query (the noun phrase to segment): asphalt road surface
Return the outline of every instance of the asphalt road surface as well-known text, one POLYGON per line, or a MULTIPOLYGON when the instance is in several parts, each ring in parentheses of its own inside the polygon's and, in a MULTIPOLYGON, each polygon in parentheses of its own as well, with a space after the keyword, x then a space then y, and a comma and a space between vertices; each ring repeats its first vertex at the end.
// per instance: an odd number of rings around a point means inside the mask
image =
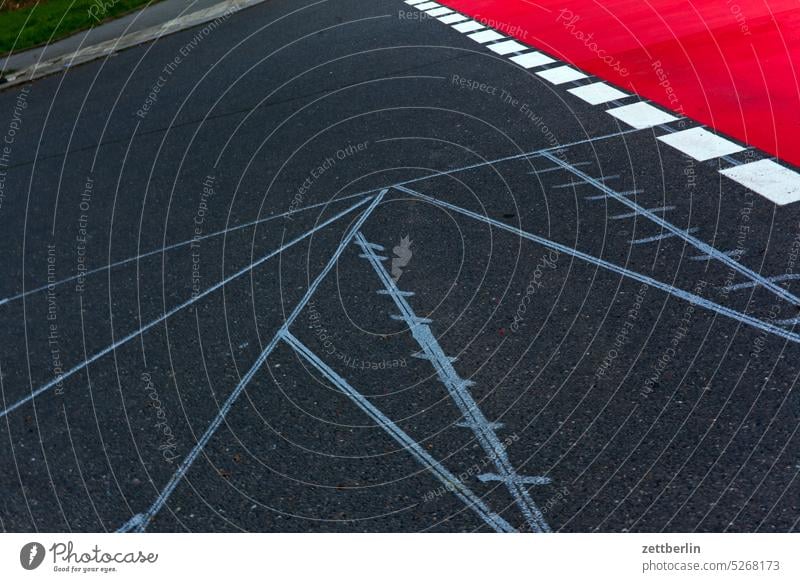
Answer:
POLYGON ((554 83, 536 74, 564 63, 527 68, 402 0, 272 0, 220 20, 0 93, 0 322, 0 528, 5 531, 440 531, 707 531, 796 531, 800 518, 798 353, 800 205, 778 205, 719 172, 767 157, 751 147, 700 161, 656 138, 700 126, 685 117, 636 128, 603 110, 639 102, 634 94, 596 106, 567 92, 597 78, 554 83))

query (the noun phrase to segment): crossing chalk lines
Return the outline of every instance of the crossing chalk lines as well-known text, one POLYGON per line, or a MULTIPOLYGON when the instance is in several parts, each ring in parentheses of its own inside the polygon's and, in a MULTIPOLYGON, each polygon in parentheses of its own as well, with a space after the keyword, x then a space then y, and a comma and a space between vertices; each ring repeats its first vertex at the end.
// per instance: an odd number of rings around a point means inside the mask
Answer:
POLYGON ((327 275, 335 266, 344 250, 370 215, 383 199, 388 190, 384 189, 378 195, 371 198, 371 202, 350 228, 325 266, 310 285, 302 298, 270 341, 227 399, 211 423, 196 444, 182 462, 151 506, 137 521, 134 531, 144 532, 150 522, 166 503, 173 492, 220 426, 238 398, 284 336, 315 293, 317 289, 327 275))
POLYGON ((396 441, 411 454, 451 491, 458 497, 488 525, 498 532, 516 532, 514 528, 500 516, 492 511, 488 506, 459 479, 443 466, 406 433, 386 416, 316 355, 289 332, 282 333, 283 340, 294 349, 297 354, 301 356, 321 373, 342 392, 346 395, 396 441))
POLYGON ((184 309, 220 289, 232 281, 251 271, 268 260, 280 254, 289 248, 343 217, 370 200, 374 201, 377 197, 373 196, 359 202, 318 225, 296 238, 264 256, 246 267, 227 277, 186 301, 168 311, 159 317, 111 344, 65 372, 57 376, 0 412, 0 418, 2 418, 51 389, 66 379, 81 371, 91 364, 149 330, 162 323, 184 309))
MULTIPOLYGON (((746 187, 779 206, 800 201, 800 173, 769 159, 743 163, 730 156, 748 149, 703 127, 698 126, 657 137, 659 141, 696 160, 703 161, 722 158, 734 166, 719 170, 722 175, 746 187)), ((596 82, 567 89, 568 93, 596 107, 610 102, 614 106, 605 110, 607 114, 637 130, 665 126, 680 119, 644 100, 620 106, 619 101, 631 96, 605 82, 596 82)), ((557 60, 516 40, 506 38, 502 33, 454 11, 439 19, 457 31, 466 34, 499 56, 508 56, 509 60, 525 69, 534 69, 558 62, 557 60)), ((557 86, 583 81, 591 76, 574 67, 565 64, 534 72, 537 76, 557 86)), ((406 0, 406 4, 431 14, 440 8, 439 3, 420 0, 406 0)))
POLYGON ((366 258, 381 281, 387 294, 393 299, 401 315, 392 317, 405 321, 413 337, 422 350, 418 357, 423 357, 431 362, 440 380, 446 387, 451 397, 463 416, 465 424, 472 429, 476 439, 498 471, 501 480, 507 488, 521 511, 529 527, 535 532, 547 532, 551 531, 541 511, 523 484, 546 484, 550 482, 549 478, 540 476, 526 478, 517 474, 510 461, 504 446, 495 432, 495 423, 490 422, 481 411, 467 388, 474 383, 462 378, 452 365, 452 359, 446 355, 429 327, 430 320, 418 317, 406 298, 407 294, 400 291, 375 252, 375 245, 367 241, 360 232, 354 241, 364 250, 362 257, 366 258))
POLYGON ((675 297, 742 323, 796 343, 800 343, 800 335, 746 314, 726 307, 648 276, 615 264, 565 245, 506 224, 491 218, 403 186, 396 186, 399 190, 443 208, 448 209, 514 234, 520 237, 576 258, 612 272, 658 289, 675 297))

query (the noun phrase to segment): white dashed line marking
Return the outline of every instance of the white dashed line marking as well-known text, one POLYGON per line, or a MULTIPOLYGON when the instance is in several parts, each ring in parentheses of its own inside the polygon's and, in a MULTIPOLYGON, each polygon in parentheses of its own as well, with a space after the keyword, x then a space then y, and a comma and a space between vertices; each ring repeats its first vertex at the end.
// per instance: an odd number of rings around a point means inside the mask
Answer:
POLYGON ((438 20, 445 24, 452 24, 467 20, 467 17, 461 14, 455 13, 439 18, 438 20))
POLYGON ((628 97, 629 95, 603 82, 598 82, 570 89, 567 91, 592 105, 596 105, 628 97))
POLYGON ((639 102, 607 110, 607 113, 633 127, 637 129, 642 129, 668 123, 679 119, 645 102, 639 102))
POLYGON ((778 205, 783 205, 800 201, 800 174, 770 160, 766 159, 721 170, 721 173, 773 202, 778 205))
POLYGON ((740 145, 718 136, 699 126, 689 129, 658 137, 658 140, 671 146, 685 154, 699 161, 703 161, 736 153, 745 150, 740 145))
POLYGON ((437 17, 452 13, 453 11, 446 7, 440 7, 426 12, 429 16, 437 17))
POLYGON ((481 43, 488 43, 488 42, 505 38, 502 34, 490 29, 489 29, 467 35, 468 37, 476 42, 481 43))
MULTIPOLYGON (((779 205, 800 201, 800 174, 770 160, 761 160, 724 169, 721 173, 779 205)), ((433 2, 421 0, 404 0, 407 4, 424 11, 461 33, 482 44, 495 53, 503 56, 525 51, 530 48, 481 23, 433 2)), ((725 157, 746 150, 743 146, 722 137, 702 127, 695 127, 687 130, 675 131, 667 135, 659 136, 658 140, 699 161, 705 161, 722 157, 734 164, 740 164, 736 159, 725 157)), ((632 104, 610 108, 605 111, 613 117, 637 130, 650 128, 680 120, 679 118, 643 100, 632 104)), ((599 105, 627 98, 632 96, 604 82, 596 82, 566 90, 591 105, 599 105)), ((538 76, 555 85, 560 85, 590 77, 571 66, 564 65, 536 72, 538 76)), ((537 50, 511 56, 509 60, 526 69, 530 69, 558 62, 537 50)))
POLYGON ((453 26, 452 28, 462 33, 466 33, 470 32, 484 28, 484 27, 481 23, 471 20, 453 26))
POLYGON ((539 76, 553 84, 557 85, 562 84, 576 80, 587 78, 587 75, 569 66, 562 66, 535 73, 539 76))
POLYGON ((523 67, 528 69, 548 64, 555 62, 555 60, 540 52, 537 51, 529 53, 515 56, 510 58, 510 60, 523 67))
POLYGON ((500 55, 505 55, 516 52, 520 52, 529 48, 515 40, 508 40, 506 41, 497 43, 487 46, 490 50, 500 55))

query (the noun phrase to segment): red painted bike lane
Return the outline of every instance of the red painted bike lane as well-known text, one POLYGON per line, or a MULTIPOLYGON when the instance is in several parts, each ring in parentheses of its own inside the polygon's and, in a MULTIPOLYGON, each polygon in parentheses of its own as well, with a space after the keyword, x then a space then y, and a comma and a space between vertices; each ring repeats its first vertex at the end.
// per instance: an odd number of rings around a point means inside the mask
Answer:
POLYGON ((442 4, 468 15, 484 24, 670 109, 800 167, 800 3, 794 0, 629 0, 539 0, 437 0, 442 4))

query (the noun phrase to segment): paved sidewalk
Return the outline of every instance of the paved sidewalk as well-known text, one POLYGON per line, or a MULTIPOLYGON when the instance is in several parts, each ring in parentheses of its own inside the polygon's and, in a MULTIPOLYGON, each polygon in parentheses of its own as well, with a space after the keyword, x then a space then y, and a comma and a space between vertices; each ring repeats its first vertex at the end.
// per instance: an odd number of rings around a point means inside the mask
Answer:
POLYGON ((215 20, 221 20, 242 9, 264 2, 266 0, 201 0, 210 5, 199 9, 200 1, 189 4, 186 8, 199 8, 183 13, 179 13, 172 18, 151 26, 98 42, 99 37, 86 41, 83 46, 57 56, 33 61, 31 65, 17 69, 11 68, 4 73, 5 81, 0 88, 6 88, 60 72, 67 68, 105 57, 112 53, 163 37, 170 34, 215 20))
POLYGON ((224 0, 163 0, 119 18, 110 21, 88 30, 82 31, 71 36, 46 45, 23 51, 0 58, 0 67, 3 72, 23 70, 44 61, 60 57, 90 46, 149 28, 193 12, 204 9, 219 3, 224 0))

